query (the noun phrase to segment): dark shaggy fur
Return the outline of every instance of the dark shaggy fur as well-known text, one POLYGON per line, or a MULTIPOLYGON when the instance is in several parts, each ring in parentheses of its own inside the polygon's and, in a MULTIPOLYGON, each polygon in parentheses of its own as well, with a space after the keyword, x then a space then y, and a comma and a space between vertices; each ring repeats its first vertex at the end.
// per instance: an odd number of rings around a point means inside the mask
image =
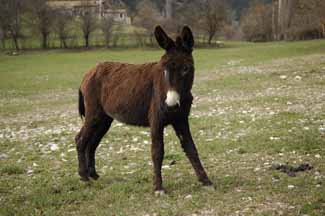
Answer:
POLYGON ((79 88, 79 97, 78 106, 79 114, 81 118, 85 117, 85 112, 84 99, 81 91, 79 88))
POLYGON ((89 177, 96 179, 99 177, 95 169, 95 151, 102 138, 109 129, 113 119, 132 125, 150 127, 151 131, 152 145, 152 157, 154 168, 154 188, 157 192, 163 190, 162 184, 161 169, 164 153, 164 146, 163 137, 164 127, 171 124, 180 140, 182 146, 194 169, 200 181, 205 185, 211 185, 211 181, 208 178, 202 166, 194 143, 190 131, 188 119, 193 98, 191 92, 194 76, 194 61, 192 55, 192 50, 194 43, 192 32, 188 27, 184 27, 181 35, 177 37, 176 42, 169 38, 162 28, 158 26, 155 31, 155 35, 159 44, 166 52, 159 62, 138 65, 122 63, 108 62, 100 63, 86 74, 81 84, 79 95, 79 111, 80 115, 85 117, 84 124, 82 128, 76 137, 77 148, 79 164, 79 174, 83 180, 88 181, 89 177), (171 107, 166 104, 166 95, 171 89, 179 94, 179 103, 171 107))

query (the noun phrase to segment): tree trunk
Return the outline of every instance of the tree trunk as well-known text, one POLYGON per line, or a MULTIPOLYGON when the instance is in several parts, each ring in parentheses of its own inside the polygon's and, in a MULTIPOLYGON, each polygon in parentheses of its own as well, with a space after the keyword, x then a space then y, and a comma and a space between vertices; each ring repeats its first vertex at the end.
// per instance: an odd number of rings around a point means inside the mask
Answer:
POLYGON ((288 28, 290 28, 294 2, 295 0, 278 0, 278 15, 279 33, 279 38, 282 39, 287 40, 289 39, 288 28))
POLYGON ((272 7, 272 28, 273 40, 279 40, 278 36, 279 32, 278 33, 279 29, 278 16, 279 15, 278 4, 278 0, 273 0, 272 7))
POLYGON ((215 33, 214 32, 210 32, 208 38, 208 45, 211 45, 212 43, 212 41, 214 37, 215 33))
POLYGON ((15 48, 18 52, 20 49, 18 39, 16 36, 14 36, 12 37, 15 47, 15 48))
POLYGON ((109 48, 110 36, 109 35, 105 35, 105 47, 108 48, 109 48))
POLYGON ((60 47, 62 48, 66 48, 64 49, 68 48, 65 37, 60 37, 60 47))
POLYGON ((48 34, 44 33, 42 35, 42 47, 43 49, 47 49, 48 48, 47 44, 48 45, 47 43, 48 41, 48 34))
POLYGON ((63 39, 63 46, 66 50, 68 47, 66 41, 66 39, 63 39))
POLYGON ((168 19, 172 18, 172 14, 173 16, 172 11, 172 0, 166 0, 166 4, 165 8, 166 12, 166 18, 168 19))
POLYGON ((85 40, 85 48, 89 48, 89 34, 85 34, 84 38, 85 40))
POLYGON ((5 49, 6 47, 6 41, 3 37, 1 40, 2 44, 2 48, 5 49))

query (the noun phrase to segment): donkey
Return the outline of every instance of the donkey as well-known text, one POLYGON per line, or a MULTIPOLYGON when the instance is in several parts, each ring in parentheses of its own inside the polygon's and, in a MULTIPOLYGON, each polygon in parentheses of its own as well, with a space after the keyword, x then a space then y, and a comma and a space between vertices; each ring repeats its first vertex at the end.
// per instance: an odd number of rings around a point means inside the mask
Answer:
POLYGON ((181 143, 183 149, 192 165, 199 180, 203 185, 208 186, 212 185, 200 161, 199 156, 191 135, 188 118, 193 100, 191 90, 194 78, 194 62, 192 54, 194 40, 190 27, 184 26, 181 35, 177 37, 175 42, 168 36, 161 27, 157 26, 155 30, 155 36, 159 46, 166 51, 159 62, 149 63, 140 65, 111 62, 100 63, 86 74, 79 89, 79 111, 81 118, 85 117, 83 126, 75 138, 79 164, 79 174, 82 181, 89 181, 89 177, 95 180, 99 178, 95 168, 95 152, 102 138, 109 129, 114 119, 130 125, 150 127, 152 144, 151 150, 154 172, 154 190, 156 194, 163 194, 161 170, 164 154, 164 148, 163 135, 165 126, 172 125, 181 143))

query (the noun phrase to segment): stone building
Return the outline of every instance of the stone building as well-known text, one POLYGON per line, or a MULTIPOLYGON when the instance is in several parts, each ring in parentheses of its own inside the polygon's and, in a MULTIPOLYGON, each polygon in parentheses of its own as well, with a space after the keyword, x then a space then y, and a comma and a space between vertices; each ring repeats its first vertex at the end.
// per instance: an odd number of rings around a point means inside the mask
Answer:
POLYGON ((77 16, 85 10, 85 8, 93 13, 97 14, 99 18, 107 17, 111 17, 115 22, 125 24, 131 24, 131 19, 128 15, 127 10, 125 5, 122 1, 118 0, 48 0, 49 5, 54 8, 59 8, 66 11, 71 13, 76 16, 77 16))

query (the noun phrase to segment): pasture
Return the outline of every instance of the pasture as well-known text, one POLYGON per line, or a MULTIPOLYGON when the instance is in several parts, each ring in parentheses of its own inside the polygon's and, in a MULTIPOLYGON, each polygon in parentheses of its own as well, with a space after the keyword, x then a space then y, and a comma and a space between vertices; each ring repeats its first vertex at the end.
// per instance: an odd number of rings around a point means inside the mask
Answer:
POLYGON ((76 50, 29 51, 18 56, 9 56, 0 52, 0 215, 109 215, 164 216, 264 215, 325 215, 325 40, 300 42, 252 44, 248 43, 227 43, 224 49, 195 49, 194 54, 196 65, 196 75, 193 91, 195 97, 190 119, 192 133, 202 161, 209 176, 216 186, 215 190, 207 190, 200 185, 171 128, 165 129, 165 156, 163 170, 164 184, 168 194, 156 198, 152 191, 152 166, 150 152, 150 136, 148 128, 138 128, 124 125, 115 121, 97 151, 97 170, 102 177, 96 182, 86 183, 80 181, 77 171, 77 159, 74 137, 82 124, 77 112, 77 91, 84 73, 99 61, 118 61, 139 63, 159 60, 163 52, 159 50, 120 49, 80 51, 76 50), (305 163, 312 165, 313 169, 297 173, 294 177, 275 169, 276 164, 287 164, 295 166, 305 163))

